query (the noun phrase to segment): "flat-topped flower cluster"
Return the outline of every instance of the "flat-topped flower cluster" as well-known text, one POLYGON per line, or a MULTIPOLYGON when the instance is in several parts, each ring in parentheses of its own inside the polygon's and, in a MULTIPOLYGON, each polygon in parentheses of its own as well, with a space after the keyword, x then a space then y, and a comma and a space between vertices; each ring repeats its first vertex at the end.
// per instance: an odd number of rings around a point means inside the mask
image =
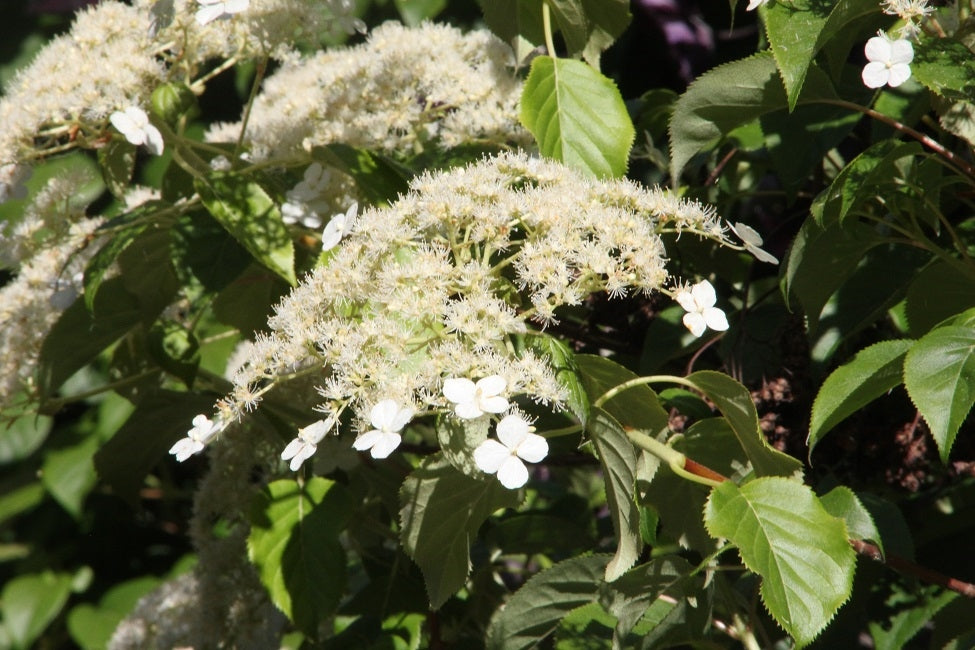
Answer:
MULTIPOLYGON (((336 142, 374 149, 401 156, 422 152, 427 147, 448 148, 467 143, 530 145, 530 136, 518 123, 516 110, 522 84, 513 70, 515 62, 511 47, 485 29, 465 33, 447 25, 427 23, 411 29, 391 21, 372 30, 366 43, 356 47, 328 50, 289 63, 265 81, 250 113, 244 140, 256 160, 294 156, 313 146, 336 142)), ((212 141, 234 142, 239 136, 241 123, 215 126, 207 136, 212 141)))
POLYGON ((366 209, 323 263, 284 299, 268 322, 272 332, 257 339, 250 351, 250 361, 235 373, 233 393, 220 403, 216 421, 227 423, 247 415, 275 385, 297 376, 312 377, 318 384, 320 421, 302 429, 284 454, 294 469, 314 454, 317 443, 349 420, 360 434, 355 446, 383 458, 395 449, 408 422, 433 414, 466 419, 518 417, 498 432, 503 439, 478 455, 487 471, 499 471, 503 483, 525 475, 515 458, 537 459, 542 444, 530 437, 529 420, 514 407, 517 395, 558 410, 568 398, 547 360, 517 341, 558 320, 560 307, 579 304, 594 291, 616 296, 665 290, 669 281, 661 232, 690 231, 726 244, 725 228, 710 208, 623 180, 598 181, 555 162, 512 152, 444 172, 423 174, 412 182, 410 192, 386 208, 366 209), (507 445, 514 460, 506 462, 501 447, 507 445))

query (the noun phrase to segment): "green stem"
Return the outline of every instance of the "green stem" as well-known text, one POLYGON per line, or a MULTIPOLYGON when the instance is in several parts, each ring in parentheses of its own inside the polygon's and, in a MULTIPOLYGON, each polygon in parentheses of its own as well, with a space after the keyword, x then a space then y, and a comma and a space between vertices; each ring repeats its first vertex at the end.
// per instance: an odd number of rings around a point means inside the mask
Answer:
POLYGON ((236 165, 243 145, 243 142, 253 106, 266 70, 268 61, 266 57, 257 62, 255 76, 247 103, 245 107, 238 138, 235 146, 232 164, 236 165))
POLYGON ((545 41, 548 55, 551 57, 556 57, 552 29, 549 3, 543 0, 542 9, 543 25, 545 37, 545 41))
POLYGON ((688 462, 687 456, 641 432, 634 430, 626 430, 626 435, 634 445, 655 455, 668 464, 671 470, 676 474, 687 480, 710 487, 717 487, 722 481, 709 478, 689 472, 685 468, 688 462))
POLYGON ((680 384, 692 389, 697 389, 693 383, 681 377, 668 375, 652 375, 654 376, 638 377, 622 383, 610 389, 593 402, 594 406, 601 407, 611 399, 631 388, 661 382, 675 383, 680 384))
POLYGON ((107 384, 67 397, 45 401, 41 406, 39 410, 44 413, 55 413, 65 406, 72 403, 81 401, 101 394, 110 391, 130 385, 148 377, 161 373, 162 371, 158 369, 153 369, 107 384))

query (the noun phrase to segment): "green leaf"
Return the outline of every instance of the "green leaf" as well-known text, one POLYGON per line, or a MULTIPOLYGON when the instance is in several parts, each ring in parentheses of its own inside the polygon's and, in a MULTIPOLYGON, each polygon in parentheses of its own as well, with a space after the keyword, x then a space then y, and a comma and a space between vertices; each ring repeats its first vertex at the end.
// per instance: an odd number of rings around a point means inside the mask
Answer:
POLYGON ((515 49, 517 59, 519 63, 531 49, 544 42, 544 32, 541 6, 543 0, 477 0, 482 9, 484 21, 492 32, 515 49))
POLYGON ((919 340, 907 354, 904 365, 904 383, 910 397, 927 423, 938 446, 942 461, 946 463, 958 431, 975 401, 975 330, 969 327, 947 326, 934 329, 919 340))
POLYGON ((147 594, 160 584, 161 580, 152 576, 144 576, 114 586, 100 599, 97 606, 87 603, 78 604, 69 611, 67 619, 67 626, 73 640, 84 650, 102 650, 107 647, 109 641, 117 626, 132 610, 139 599, 147 594))
POLYGON ((120 254, 140 236, 149 225, 141 221, 159 209, 164 203, 157 201, 151 201, 103 225, 99 230, 110 228, 113 230, 107 241, 87 263, 84 273, 84 296, 86 308, 91 312, 99 288, 104 279, 105 275, 116 261, 120 254))
POLYGON ((243 176, 230 172, 214 172, 207 177, 196 179, 194 185, 209 213, 260 263, 293 286, 297 283, 294 270, 294 247, 278 208, 261 186, 243 176))
POLYGON ((969 276, 960 272, 957 266, 938 259, 915 275, 907 291, 905 308, 911 334, 920 337, 946 318, 975 306, 975 281, 969 276))
POLYGON ((790 250, 782 283, 783 295, 788 299, 791 293, 797 298, 805 314, 810 320, 810 329, 814 332, 823 307, 834 293, 854 272, 868 251, 882 242, 880 236, 866 225, 856 222, 841 226, 837 223, 824 228, 809 217, 803 224, 790 250))
POLYGON ((218 223, 205 212, 201 210, 182 215, 171 232, 170 249, 174 265, 182 284, 189 284, 195 280, 211 291, 219 291, 228 285, 244 271, 252 261, 251 255, 218 223))
POLYGON ((50 396, 71 376, 136 325, 142 320, 142 310, 137 297, 127 291, 122 276, 104 282, 95 300, 92 312, 88 311, 82 299, 77 300, 63 313, 45 338, 41 348, 37 371, 38 385, 43 396, 50 396))
POLYGON ((99 475, 113 490, 115 494, 131 503, 138 503, 138 492, 147 473, 163 458, 174 443, 185 435, 190 428, 193 417, 200 413, 211 414, 215 397, 160 389, 145 396, 119 430, 95 455, 95 466, 99 475))
POLYGON ((673 600, 674 606, 685 600, 701 580, 691 577, 693 567, 685 560, 675 556, 667 556, 654 559, 627 572, 616 581, 602 585, 599 602, 605 610, 617 619, 615 633, 616 639, 625 639, 653 603, 663 596, 673 600))
POLYGON ((621 425, 608 413, 599 407, 592 407, 591 416, 587 424, 587 429, 598 455, 603 472, 606 489, 606 497, 618 543, 616 553, 606 568, 606 580, 611 581, 620 577, 636 562, 642 549, 642 539, 640 533, 640 514, 634 496, 637 465, 639 452, 627 436, 621 425))
POLYGON ((470 568, 470 546, 483 522, 495 511, 501 508, 514 507, 519 503, 519 492, 507 490, 491 476, 481 480, 475 480, 457 471, 442 458, 434 456, 428 458, 406 478, 400 490, 400 505, 401 541, 405 550, 420 568, 423 573, 432 608, 437 609, 465 584, 470 568))
MULTIPOLYGON (((751 57, 719 66, 697 78, 680 97, 675 105, 670 126, 671 160, 671 176, 676 180, 693 156, 716 146, 722 138, 738 127, 749 123, 765 114, 787 108, 787 98, 777 74, 775 62, 770 53, 760 53, 751 57)), ((811 67, 797 103, 837 98, 827 77, 817 68, 811 67)))
POLYGON ((915 54, 910 66, 912 76, 935 94, 948 99, 975 101, 975 87, 971 81, 975 76, 975 59, 972 51, 961 42, 949 37, 929 40, 923 39, 913 45, 915 54))
POLYGON ((124 139, 114 138, 98 151, 97 157, 105 184, 115 198, 122 199, 130 183, 135 165, 137 151, 136 147, 124 139))
POLYGON ((908 642, 930 623, 932 619, 939 611, 958 597, 956 592, 939 588, 929 587, 923 597, 919 598, 916 606, 899 611, 887 621, 880 622, 870 621, 868 625, 869 631, 874 643, 873 647, 877 650, 900 650, 908 646, 908 642))
POLYGON ((840 0, 833 5, 809 0, 798 0, 788 3, 773 2, 765 5, 763 17, 771 49, 787 92, 789 109, 794 110, 810 66, 820 48, 851 23, 866 15, 877 13, 877 6, 875 0, 840 0))
POLYGON ((39 480, 16 488, 8 488, 4 494, 0 496, 0 525, 40 504, 45 497, 45 491, 39 480))
POLYGON ((811 174, 821 170, 824 156, 843 141, 862 119, 862 115, 847 108, 821 104, 808 104, 796 107, 792 113, 778 111, 763 115, 759 120, 763 136, 763 145, 767 150, 775 174, 785 187, 789 201, 793 200, 797 192, 805 187, 811 174))
POLYGON ((42 482, 49 493, 76 519, 81 519, 84 500, 96 483, 96 475, 93 459, 100 442, 98 435, 76 435, 69 445, 49 449, 45 456, 41 471, 42 482))
POLYGON ((313 160, 338 169, 352 177, 356 182, 359 189, 371 204, 393 203, 399 195, 407 192, 412 174, 409 169, 381 154, 339 143, 334 143, 326 146, 313 148, 311 153, 313 160))
POLYGON ((543 155, 563 162, 570 166, 599 177, 621 177, 626 171, 629 152, 635 132, 618 89, 612 81, 582 62, 538 55, 532 62, 530 72, 523 87, 520 118, 522 123, 534 136, 543 155))
POLYGON ((488 438, 491 421, 487 418, 478 418, 471 420, 455 417, 451 415, 439 418, 436 426, 437 440, 444 457, 453 467, 469 477, 480 480, 484 478, 484 472, 478 468, 473 459, 474 450, 488 438))
POLYGON ((271 482, 254 497, 247 515, 252 528, 247 541, 249 559, 256 565, 260 579, 269 592, 272 601, 306 635, 315 636, 320 623, 335 611, 345 590, 346 576, 346 553, 338 538, 353 513, 353 503, 345 488, 335 482, 319 477, 312 477, 303 484, 287 479, 271 482))
POLYGON ((880 342, 863 349, 851 360, 831 373, 823 383, 813 404, 808 440, 810 457, 817 443, 837 424, 864 406, 903 382, 904 358, 914 342, 910 340, 893 340, 880 342))
POLYGON ((554 650, 611 650, 613 646, 613 631, 616 621, 614 617, 608 613, 597 603, 590 603, 573 609, 559 622, 555 632, 553 646, 554 650))
POLYGON ((713 489, 705 510, 705 522, 712 535, 726 538, 737 547, 745 565, 762 577, 761 596, 770 614, 795 640, 798 648, 807 645, 824 629, 851 592, 856 555, 848 541, 848 534, 843 521, 829 514, 809 488, 795 481, 778 477, 757 479, 741 487, 729 481, 720 484, 713 489))
POLYGON ((560 562, 534 576, 521 587, 494 616, 488 628, 486 646, 488 650, 526 650, 534 647, 556 628, 559 621, 575 608, 595 601, 608 558, 601 555, 574 558, 560 562))
POLYGON ((200 361, 199 343, 193 333, 177 322, 166 320, 155 323, 147 335, 147 349, 153 360, 163 369, 182 380, 188 387, 192 386, 200 361))
POLYGON ((953 101, 942 98, 934 97, 932 103, 939 116, 939 121, 942 128, 967 142, 969 146, 975 146, 975 102, 963 101, 953 101))
POLYGON ((147 229, 119 254, 117 259, 121 278, 125 289, 138 300, 144 326, 149 326, 165 308, 169 306, 179 289, 179 282, 170 258, 170 238, 168 229, 147 229))
POLYGON ((712 371, 698 371, 685 378, 714 403, 730 425, 758 476, 790 476, 802 470, 802 462, 771 447, 761 432, 756 408, 747 389, 728 375, 712 371))
MULTIPOLYGON (((615 396, 603 405, 604 410, 625 426, 646 431, 652 438, 669 429, 669 417, 653 390, 645 385, 636 385, 615 396)), ((591 401, 596 400, 610 389, 638 377, 633 372, 611 360, 594 355, 575 355, 575 363, 579 370, 579 376, 591 401)))
POLYGON ((583 423, 587 421, 589 413, 589 397, 579 375, 579 369, 575 362, 575 355, 567 345, 554 336, 539 333, 528 337, 528 348, 536 353, 545 361, 554 372, 557 380, 568 393, 567 405, 570 411, 583 423))
POLYGON ((412 27, 420 24, 425 20, 429 20, 435 18, 446 6, 448 0, 395 0, 395 4, 400 16, 405 24, 412 27))
POLYGON ((553 17, 565 41, 570 57, 582 56, 593 68, 598 69, 601 53, 615 42, 616 38, 624 32, 631 20, 628 0, 549 0, 553 17))
POLYGON ((850 538, 874 542, 883 554, 884 548, 881 534, 870 512, 851 489, 844 486, 838 486, 826 494, 820 497, 820 502, 827 512, 844 521, 850 538))
POLYGON ((0 466, 25 459, 41 447, 50 432, 53 421, 50 417, 32 414, 28 414, 16 418, 11 421, 0 424, 0 466))
MULTIPOLYGON (((642 494, 641 503, 648 503, 660 516, 660 538, 705 555, 715 550, 717 543, 706 531, 701 516, 708 493, 705 487, 676 474, 666 464, 662 464, 642 494)), ((738 473, 743 473, 747 460, 735 435, 725 418, 711 417, 710 411, 707 418, 694 423, 683 436, 674 440, 673 447, 695 461, 729 478, 735 478, 738 473)))
POLYGON ((39 574, 22 575, 8 581, 0 594, 0 612, 3 622, 15 649, 26 649, 38 638, 64 607, 71 591, 72 575, 46 571, 39 574))
POLYGON ((828 188, 821 193, 814 201, 811 211, 820 225, 828 226, 835 222, 843 222, 854 210, 871 201, 876 201, 878 194, 883 195, 882 190, 898 189, 898 181, 903 175, 897 165, 903 158, 912 158, 922 153, 921 145, 916 142, 901 142, 891 139, 886 139, 876 143, 860 154, 844 167, 828 188))

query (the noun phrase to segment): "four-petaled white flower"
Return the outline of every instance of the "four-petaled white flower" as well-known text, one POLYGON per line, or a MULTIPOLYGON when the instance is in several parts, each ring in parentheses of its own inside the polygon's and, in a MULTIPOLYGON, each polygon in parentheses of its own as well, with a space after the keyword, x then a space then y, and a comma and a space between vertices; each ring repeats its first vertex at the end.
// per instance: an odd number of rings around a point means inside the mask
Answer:
POLYGON ((865 85, 870 88, 879 88, 885 85, 892 87, 897 87, 909 79, 911 75, 910 64, 913 59, 914 53, 912 44, 906 39, 891 40, 885 33, 880 32, 878 36, 873 37, 868 40, 864 49, 868 62, 862 72, 862 79, 865 85))
POLYGON ((754 257, 760 261, 775 264, 779 263, 778 259, 766 251, 760 248, 763 243, 763 239, 756 231, 746 224, 737 222, 731 226, 732 230, 742 241, 746 250, 751 253, 754 257))
POLYGON ((296 438, 290 442, 280 455, 283 460, 290 460, 290 467, 291 471, 297 471, 302 464, 316 452, 318 444, 333 426, 335 422, 332 417, 327 420, 319 420, 299 430, 296 438))
POLYGON ((318 211, 323 211, 328 207, 328 203, 322 200, 322 195, 328 187, 331 176, 330 172, 319 163, 314 162, 304 170, 303 179, 285 194, 287 199, 281 208, 282 220, 289 225, 300 223, 306 228, 317 229, 321 227, 322 221, 318 211))
POLYGON ((721 309, 714 307, 716 300, 716 293, 709 281, 705 280, 694 285, 690 289, 684 288, 680 289, 675 296, 676 301, 687 311, 683 318, 683 323, 696 337, 700 337, 708 327, 719 332, 727 330, 729 325, 725 315, 721 309))
POLYGON ((373 407, 370 412, 370 421, 375 428, 361 435, 354 441, 353 446, 358 451, 370 450, 371 456, 377 459, 386 458, 398 447, 402 439, 400 432, 414 416, 414 410, 410 407, 401 407, 396 401, 389 399, 380 402, 373 407))
POLYGON ((322 236, 322 250, 325 251, 335 247, 342 239, 353 231, 357 219, 358 203, 354 202, 346 212, 334 215, 324 229, 322 236))
POLYGON ((164 147, 163 139, 159 130, 149 122, 148 116, 142 109, 135 106, 130 106, 121 111, 112 112, 109 119, 113 126, 132 144, 138 146, 144 145, 153 155, 161 155, 164 147))
POLYGON ((748 6, 746 7, 746 11, 750 11, 754 10, 763 5, 767 3, 770 0, 750 0, 748 6))
POLYGON ((475 382, 465 378, 453 378, 445 380, 443 388, 443 395, 450 401, 456 404, 455 411, 458 416, 464 419, 475 419, 486 413, 500 413, 506 410, 509 405, 507 399, 501 395, 506 387, 505 379, 497 375, 490 375, 475 382))
POLYGON ((204 414, 199 414, 192 419, 192 427, 187 433, 186 437, 176 442, 168 452, 175 456, 177 461, 182 462, 191 456, 202 451, 209 440, 222 429, 223 425, 219 419, 212 421, 204 414))
POLYGON ((242 12, 248 9, 249 4, 249 0, 197 0, 201 8, 196 12, 196 20, 201 25, 205 25, 215 20, 228 17, 234 14, 242 12))
POLYGON ((544 459, 548 452, 548 444, 545 438, 534 433, 534 427, 520 415, 513 414, 505 417, 497 425, 496 432, 500 442, 490 439, 480 444, 474 451, 475 464, 484 472, 497 475, 498 480, 508 489, 517 489, 526 483, 529 476, 527 468, 523 461, 537 463, 544 459))

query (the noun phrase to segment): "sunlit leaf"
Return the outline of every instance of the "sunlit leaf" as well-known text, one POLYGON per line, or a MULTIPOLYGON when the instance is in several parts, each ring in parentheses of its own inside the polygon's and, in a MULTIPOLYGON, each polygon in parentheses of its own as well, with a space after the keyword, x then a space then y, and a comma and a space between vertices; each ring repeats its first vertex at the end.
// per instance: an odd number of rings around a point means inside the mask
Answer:
POLYGON ((819 498, 821 503, 829 514, 844 520, 848 533, 852 539, 856 539, 870 541, 876 544, 883 554, 884 547, 880 532, 870 512, 851 489, 844 486, 838 486, 819 498))
POLYGON ((818 50, 848 25, 867 15, 876 14, 877 6, 875 0, 840 0, 834 4, 829 4, 807 0, 796 0, 790 3, 770 2, 765 7, 763 17, 771 51, 775 59, 787 92, 790 111, 795 108, 808 70, 818 50))
POLYGON ((795 481, 778 477, 758 478, 740 487, 728 480, 713 488, 704 513, 707 527, 713 536, 726 538, 737 547, 746 566, 762 577, 761 597, 771 615, 795 640, 797 647, 808 645, 826 626, 839 608, 850 597, 856 556, 848 541, 848 534, 844 521, 829 514, 809 488, 795 481))
POLYGON ((251 529, 247 544, 249 558, 257 567, 260 578, 275 605, 289 617, 300 630, 314 636, 320 623, 335 611, 345 590, 346 574, 346 554, 338 538, 352 514, 353 504, 344 487, 322 477, 313 477, 303 484, 287 479, 271 482, 255 496, 248 514, 251 529))
POLYGON ((928 425, 937 445, 943 462, 947 461, 957 433, 975 401, 975 331, 968 327, 947 326, 936 328, 917 341, 907 354, 904 364, 904 382, 909 395, 928 425))
POLYGON ((909 340, 882 341, 862 350, 848 362, 829 375, 820 388, 813 405, 808 440, 810 455, 823 436, 844 419, 903 382, 904 358, 914 342, 909 340))
POLYGON ((637 560, 642 549, 642 539, 640 533, 640 514, 634 498, 634 493, 639 452, 627 436, 619 422, 601 408, 593 407, 587 430, 599 457, 606 483, 606 497, 617 539, 617 551, 606 568, 606 580, 612 581, 624 574, 637 560))
POLYGON ((540 56, 533 60, 530 73, 523 86, 520 120, 534 136, 542 154, 597 177, 620 177, 626 172, 629 152, 635 132, 619 91, 614 83, 591 67, 579 61, 540 56))
POLYGON ((760 428, 756 408, 747 389, 728 375, 712 371, 698 371, 685 378, 712 401, 727 420, 751 463, 757 475, 762 476, 776 475, 781 476, 791 476, 802 469, 802 462, 773 448, 766 440, 760 428))
POLYGON ((46 571, 38 574, 29 574, 16 577, 7 582, 0 593, 0 611, 4 625, 10 636, 14 649, 26 649, 37 639, 63 608, 66 603, 72 587, 72 575, 46 571))
POLYGON ((277 206, 260 185, 240 175, 230 172, 214 172, 206 178, 196 180, 195 187, 208 211, 256 260, 290 284, 296 284, 294 265, 294 247, 277 206))

